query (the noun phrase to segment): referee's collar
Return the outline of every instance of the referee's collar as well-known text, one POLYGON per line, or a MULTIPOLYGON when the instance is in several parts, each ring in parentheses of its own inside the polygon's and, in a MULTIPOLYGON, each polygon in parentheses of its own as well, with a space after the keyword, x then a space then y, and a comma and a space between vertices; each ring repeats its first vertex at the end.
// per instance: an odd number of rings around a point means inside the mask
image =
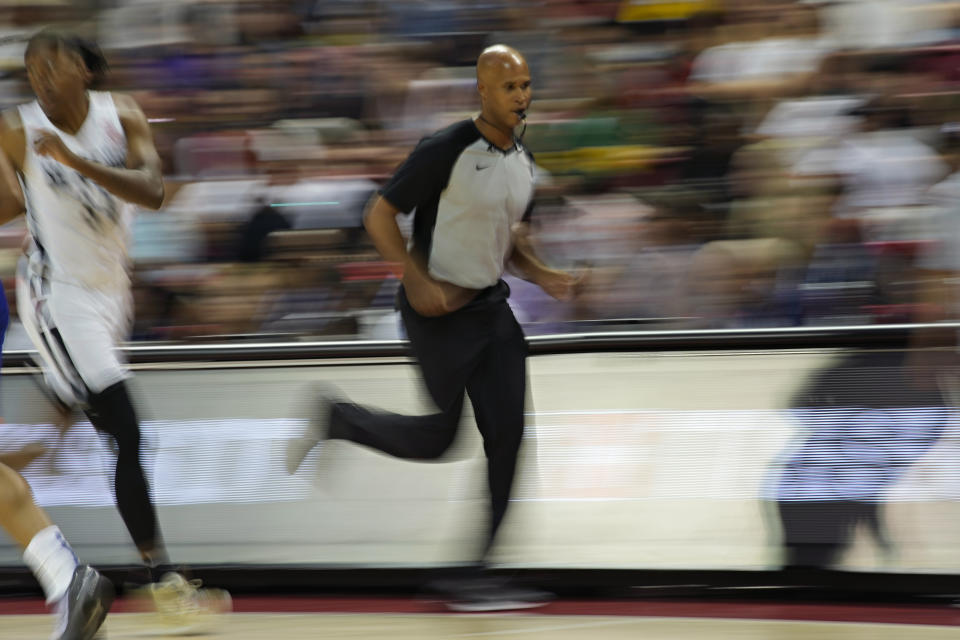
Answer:
POLYGON ((513 136, 513 145, 507 149, 503 149, 488 139, 477 126, 475 121, 472 117, 470 120, 482 140, 487 143, 487 150, 490 152, 499 152, 505 155, 507 155, 513 152, 520 152, 523 148, 521 141, 515 136, 513 136))

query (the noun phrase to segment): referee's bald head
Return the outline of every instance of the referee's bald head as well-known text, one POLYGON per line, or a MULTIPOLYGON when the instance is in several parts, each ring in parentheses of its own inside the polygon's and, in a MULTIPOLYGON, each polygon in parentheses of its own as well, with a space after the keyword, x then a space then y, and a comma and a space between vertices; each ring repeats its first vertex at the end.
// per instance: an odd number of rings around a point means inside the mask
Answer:
POLYGON ((506 45, 498 44, 486 48, 479 56, 477 62, 477 75, 478 83, 489 83, 492 77, 496 77, 504 73, 527 70, 527 63, 524 57, 515 49, 506 45))

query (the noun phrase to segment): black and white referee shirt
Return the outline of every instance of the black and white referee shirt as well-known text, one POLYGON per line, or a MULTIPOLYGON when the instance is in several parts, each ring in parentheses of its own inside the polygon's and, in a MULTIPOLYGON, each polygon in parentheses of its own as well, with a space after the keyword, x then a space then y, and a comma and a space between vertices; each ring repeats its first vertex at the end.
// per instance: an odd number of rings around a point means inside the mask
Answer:
POLYGON ((405 213, 415 210, 411 247, 426 258, 430 275, 436 279, 473 289, 482 289, 497 284, 512 250, 511 230, 513 225, 528 216, 534 188, 534 162, 532 156, 517 139, 511 148, 503 150, 485 139, 472 119, 459 122, 423 139, 379 193, 396 208, 405 213))

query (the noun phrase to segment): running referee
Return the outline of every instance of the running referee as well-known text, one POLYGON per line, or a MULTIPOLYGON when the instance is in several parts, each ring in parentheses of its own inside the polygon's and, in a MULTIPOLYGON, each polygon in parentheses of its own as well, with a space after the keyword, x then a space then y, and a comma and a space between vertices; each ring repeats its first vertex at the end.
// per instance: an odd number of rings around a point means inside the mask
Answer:
POLYGON ((375 411, 346 402, 331 402, 323 407, 330 414, 290 451, 289 468, 295 470, 312 447, 324 437, 349 440, 400 458, 425 460, 440 457, 454 441, 466 392, 472 404, 487 456, 491 514, 481 557, 486 558, 507 509, 524 428, 527 347, 523 333, 508 304, 509 288, 501 277, 507 267, 560 300, 572 297, 576 282, 572 275, 546 267, 534 254, 525 232, 534 190, 534 160, 514 133, 531 102, 531 78, 524 56, 510 47, 497 45, 484 50, 477 62, 477 84, 482 106, 481 113, 424 138, 371 203, 364 222, 367 230, 384 259, 404 265, 398 307, 427 389, 439 411, 431 415, 411 416, 375 411), (396 215, 415 211, 412 239, 408 246, 398 227, 396 215))

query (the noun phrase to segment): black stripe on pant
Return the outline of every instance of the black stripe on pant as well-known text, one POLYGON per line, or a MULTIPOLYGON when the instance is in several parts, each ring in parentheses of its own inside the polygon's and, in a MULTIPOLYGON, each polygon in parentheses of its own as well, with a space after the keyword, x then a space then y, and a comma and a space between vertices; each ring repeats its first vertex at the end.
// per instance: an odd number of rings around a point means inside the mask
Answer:
POLYGON ((453 442, 459 425, 465 390, 471 401, 487 459, 491 514, 483 555, 489 550, 507 510, 524 428, 527 345, 521 328, 506 301, 508 289, 502 282, 481 294, 465 308, 441 317, 423 317, 411 308, 402 290, 398 297, 402 318, 427 389, 438 409, 433 415, 410 416, 372 410, 349 403, 334 404, 331 417, 330 438, 350 440, 399 458, 427 460, 441 456, 453 442))
MULTIPOLYGON (((50 295, 50 283, 46 275, 47 268, 44 262, 43 274, 30 276, 29 289, 31 296, 31 306, 34 312, 36 328, 45 349, 50 356, 49 362, 41 362, 55 371, 65 384, 69 385, 76 399, 85 400, 89 394, 89 390, 72 359, 50 311, 48 302, 50 295)), ((58 396, 56 389, 50 388, 59 405, 66 407, 73 403, 58 396)))

